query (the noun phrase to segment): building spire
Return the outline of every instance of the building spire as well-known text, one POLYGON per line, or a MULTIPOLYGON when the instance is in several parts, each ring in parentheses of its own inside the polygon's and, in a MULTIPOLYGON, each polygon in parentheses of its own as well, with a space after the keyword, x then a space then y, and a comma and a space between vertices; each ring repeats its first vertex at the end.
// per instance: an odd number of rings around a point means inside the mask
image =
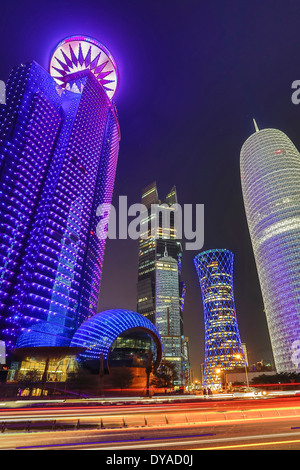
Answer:
POLYGON ((253 121, 256 133, 257 132, 259 132, 259 129, 255 119, 253 117, 253 121))
POLYGON ((164 257, 168 257, 167 244, 166 242, 165 245, 164 257))

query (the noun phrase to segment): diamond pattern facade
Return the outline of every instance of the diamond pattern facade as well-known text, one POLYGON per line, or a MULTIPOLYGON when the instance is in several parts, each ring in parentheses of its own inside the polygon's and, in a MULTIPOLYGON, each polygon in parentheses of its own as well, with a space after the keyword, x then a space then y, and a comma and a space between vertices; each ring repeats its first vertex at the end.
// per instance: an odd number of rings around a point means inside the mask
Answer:
POLYGON ((216 249, 202 252, 193 259, 199 279, 202 295, 204 313, 205 331, 205 356, 203 385, 207 387, 213 387, 225 384, 226 379, 225 374, 236 367, 245 367, 245 360, 240 337, 236 315, 233 287, 233 253, 225 249, 216 249))

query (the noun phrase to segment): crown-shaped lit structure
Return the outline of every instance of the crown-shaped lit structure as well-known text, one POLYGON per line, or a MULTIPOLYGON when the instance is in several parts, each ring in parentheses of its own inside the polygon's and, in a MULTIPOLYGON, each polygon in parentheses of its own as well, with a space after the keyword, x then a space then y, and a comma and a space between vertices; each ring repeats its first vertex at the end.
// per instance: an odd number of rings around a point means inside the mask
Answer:
POLYGON ((87 69, 92 73, 103 88, 111 100, 117 88, 118 78, 118 73, 116 64, 112 56, 105 46, 98 41, 92 38, 83 36, 72 36, 63 40, 58 44, 53 53, 50 60, 50 74, 60 87, 80 93, 83 89, 76 83, 82 76, 86 75, 87 69))

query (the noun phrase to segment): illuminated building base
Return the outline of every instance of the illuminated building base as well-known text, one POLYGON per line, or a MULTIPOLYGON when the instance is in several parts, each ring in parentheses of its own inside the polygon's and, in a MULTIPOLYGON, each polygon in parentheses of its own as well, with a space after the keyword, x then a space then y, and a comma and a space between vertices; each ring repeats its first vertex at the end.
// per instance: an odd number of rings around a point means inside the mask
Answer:
POLYGON ((19 348, 14 351, 15 357, 15 361, 13 364, 8 376, 8 381, 49 382, 65 382, 69 373, 77 371, 78 365, 76 358, 83 350, 82 348, 58 347, 46 347, 34 348, 19 348))

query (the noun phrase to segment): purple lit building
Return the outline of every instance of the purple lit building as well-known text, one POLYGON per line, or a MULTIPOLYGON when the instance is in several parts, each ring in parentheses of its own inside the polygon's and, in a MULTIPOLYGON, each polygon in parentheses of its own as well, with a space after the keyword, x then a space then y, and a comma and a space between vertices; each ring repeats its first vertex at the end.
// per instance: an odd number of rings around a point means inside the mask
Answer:
POLYGON ((278 373, 287 373, 300 372, 300 221, 300 155, 298 150, 286 134, 279 130, 270 128, 259 129, 255 121, 255 131, 242 145, 240 160, 242 191, 246 215, 259 278, 276 369, 278 373))
POLYGON ((51 58, 49 73, 34 62, 16 67, 11 71, 7 85, 6 105, 1 105, 0 118, 0 340, 5 341, 8 352, 16 347, 69 346, 77 327, 96 312, 102 270, 105 242, 96 236, 96 230, 99 219, 96 214, 100 203, 111 203, 117 162, 120 136, 119 126, 113 99, 118 77, 117 67, 111 55, 103 45, 91 38, 75 36, 63 40, 56 48, 51 58))

